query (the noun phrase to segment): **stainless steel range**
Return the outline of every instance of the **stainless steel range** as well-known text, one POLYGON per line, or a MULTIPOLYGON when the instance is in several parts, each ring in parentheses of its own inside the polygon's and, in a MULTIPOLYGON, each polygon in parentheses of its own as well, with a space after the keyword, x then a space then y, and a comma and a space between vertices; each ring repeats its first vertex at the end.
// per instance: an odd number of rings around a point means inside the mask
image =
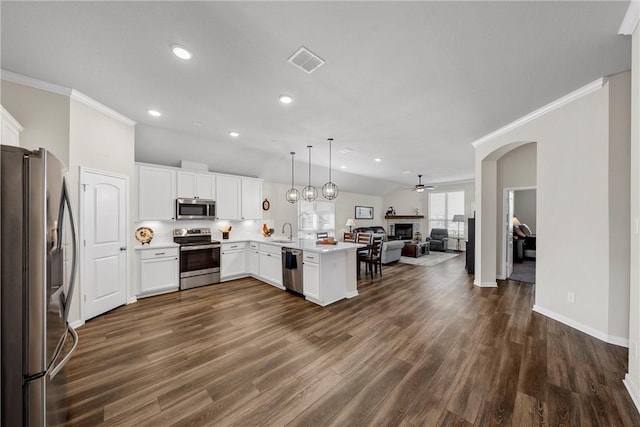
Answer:
POLYGON ((220 242, 211 240, 211 228, 199 228, 197 229, 173 229, 174 242, 180 244, 180 289, 183 290, 216 283, 220 283, 220 254, 221 246, 220 242))

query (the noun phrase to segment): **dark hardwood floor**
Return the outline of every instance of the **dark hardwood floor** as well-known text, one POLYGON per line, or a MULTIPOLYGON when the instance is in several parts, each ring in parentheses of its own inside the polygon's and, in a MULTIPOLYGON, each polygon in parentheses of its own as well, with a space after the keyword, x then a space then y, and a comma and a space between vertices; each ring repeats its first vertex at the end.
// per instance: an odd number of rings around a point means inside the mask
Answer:
POLYGON ((70 405, 67 425, 158 426, 236 425, 349 426, 433 426, 505 425, 640 426, 640 417, 621 382, 627 370, 627 349, 604 343, 531 311, 535 286, 511 281, 500 282, 498 289, 477 289, 465 271, 463 255, 433 267, 398 264, 384 267, 383 277, 361 279, 358 284, 360 296, 322 308, 256 280, 246 279, 144 299, 92 320, 78 330, 81 344, 68 366, 70 405))

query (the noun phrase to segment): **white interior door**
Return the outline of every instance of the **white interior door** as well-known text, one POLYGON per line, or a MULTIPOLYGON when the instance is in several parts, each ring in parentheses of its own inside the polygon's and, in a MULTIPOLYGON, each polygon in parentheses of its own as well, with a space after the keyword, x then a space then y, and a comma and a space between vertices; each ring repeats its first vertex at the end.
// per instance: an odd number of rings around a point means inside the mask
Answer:
POLYGON ((81 180, 83 187, 83 243, 83 276, 82 285, 85 321, 126 303, 127 275, 126 233, 127 191, 127 179, 95 171, 83 170, 81 180))
POLYGON ((506 250, 506 276, 507 278, 511 276, 513 272, 513 224, 512 219, 514 215, 514 191, 510 190, 507 194, 507 209, 505 221, 506 231, 506 240, 505 244, 506 250))

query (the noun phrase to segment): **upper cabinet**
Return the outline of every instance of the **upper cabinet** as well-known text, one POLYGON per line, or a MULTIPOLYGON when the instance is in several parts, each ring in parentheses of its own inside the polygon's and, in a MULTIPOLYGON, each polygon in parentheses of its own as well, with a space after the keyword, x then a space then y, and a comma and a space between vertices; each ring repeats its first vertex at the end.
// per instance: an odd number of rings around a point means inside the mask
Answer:
POLYGON ((182 171, 177 171, 177 197, 184 198, 189 198, 210 199, 215 200, 216 182, 216 176, 213 174, 182 171))
POLYGON ((191 198, 216 200, 216 218, 223 220, 262 220, 262 179, 193 171, 149 164, 140 163, 136 165, 138 177, 139 202, 138 221, 151 220, 175 220, 175 212, 176 198, 191 198))
POLYGON ((252 219, 262 219, 262 181, 258 179, 242 178, 241 181, 241 219, 247 220, 252 219))
POLYGON ((241 219, 240 195, 241 187, 241 178, 236 176, 218 175, 216 178, 216 214, 217 218, 227 220, 234 220, 241 219))
POLYGON ((19 146, 19 135, 23 128, 17 120, 10 114, 0 105, 0 118, 1 122, 0 144, 3 145, 19 146))
POLYGON ((176 172, 174 169, 159 167, 148 165, 136 165, 138 177, 138 196, 139 200, 138 209, 138 220, 175 220, 176 181, 176 172))

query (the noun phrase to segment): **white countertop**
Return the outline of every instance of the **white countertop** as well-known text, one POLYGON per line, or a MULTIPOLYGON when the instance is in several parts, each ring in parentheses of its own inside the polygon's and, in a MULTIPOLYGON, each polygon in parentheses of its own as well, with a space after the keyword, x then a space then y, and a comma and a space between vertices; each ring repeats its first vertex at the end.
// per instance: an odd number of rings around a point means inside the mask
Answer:
POLYGON ((359 248, 366 247, 366 245, 346 242, 339 242, 335 245, 328 245, 316 244, 315 241, 307 239, 295 239, 291 241, 283 241, 289 239, 279 239, 261 238, 253 239, 234 239, 222 240, 221 243, 249 242, 254 242, 276 246, 299 249, 305 251, 320 253, 338 252, 341 251, 355 250, 359 248))
MULTIPOLYGON (((315 241, 307 239, 295 239, 291 241, 283 241, 289 239, 283 238, 237 238, 233 239, 219 240, 223 244, 227 243, 248 242, 254 242, 276 246, 299 249, 305 251, 320 253, 324 253, 354 250, 359 248, 366 247, 366 245, 346 242, 339 242, 335 245, 328 245, 316 244, 315 241)), ((179 244, 170 241, 153 241, 148 244, 143 245, 139 244, 135 244, 135 250, 152 250, 166 248, 178 248, 179 244)))
POLYGON ((152 250, 166 248, 177 248, 180 246, 172 241, 152 241, 148 244, 135 244, 135 250, 152 250))

